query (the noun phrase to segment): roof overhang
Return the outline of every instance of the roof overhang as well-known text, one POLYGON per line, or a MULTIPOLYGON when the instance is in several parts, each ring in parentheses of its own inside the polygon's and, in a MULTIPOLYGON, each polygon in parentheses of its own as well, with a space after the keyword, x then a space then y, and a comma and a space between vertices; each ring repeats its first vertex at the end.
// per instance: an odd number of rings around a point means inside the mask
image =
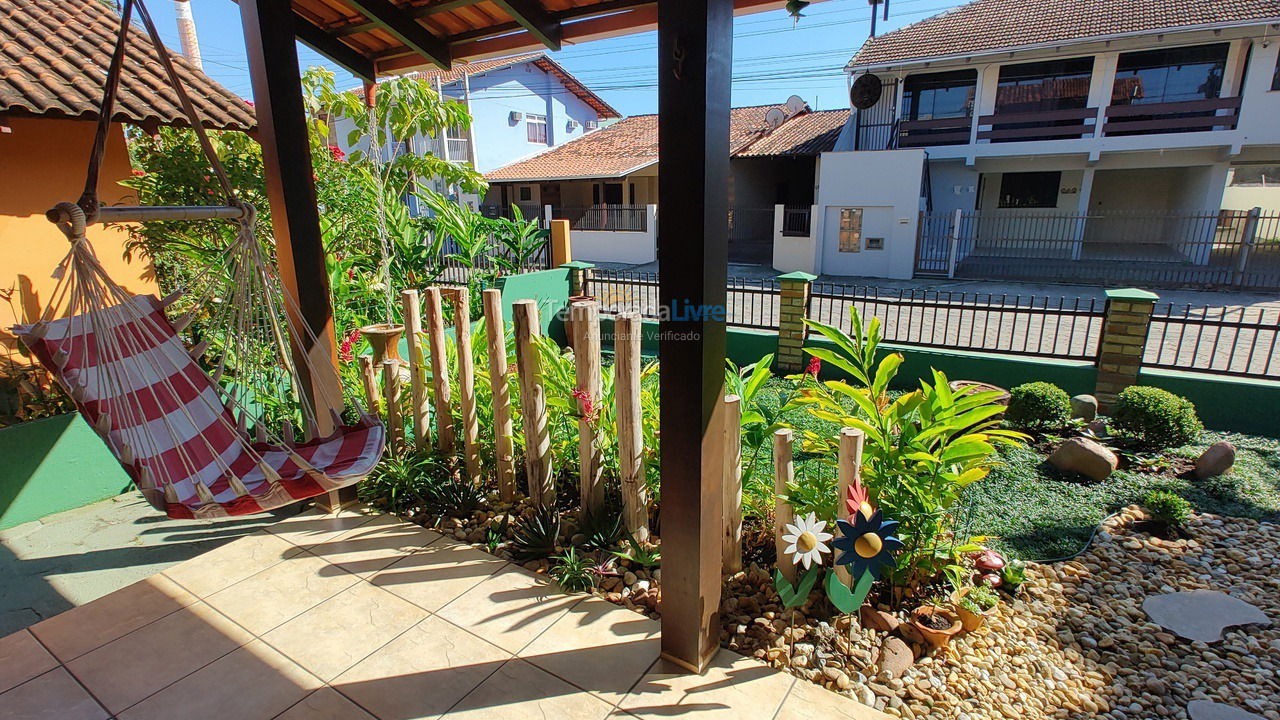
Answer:
POLYGON ((852 74, 862 72, 887 70, 925 64, 956 62, 965 62, 975 59, 1011 53, 1060 48, 1153 35, 1180 34, 1266 25, 1280 23, 1280 16, 1228 23, 1216 23, 1193 26, 1180 26, 1084 37, 1015 46, 1008 46, 961 53, 906 58, 884 62, 866 63, 855 63, 856 55, 845 67, 845 72, 852 74))
POLYGON ((528 183, 585 180, 602 180, 621 179, 640 171, 651 167, 657 164, 658 158, 653 159, 618 173, 609 174, 605 173, 597 173, 554 176, 534 176, 515 178, 485 178, 489 183, 528 183))

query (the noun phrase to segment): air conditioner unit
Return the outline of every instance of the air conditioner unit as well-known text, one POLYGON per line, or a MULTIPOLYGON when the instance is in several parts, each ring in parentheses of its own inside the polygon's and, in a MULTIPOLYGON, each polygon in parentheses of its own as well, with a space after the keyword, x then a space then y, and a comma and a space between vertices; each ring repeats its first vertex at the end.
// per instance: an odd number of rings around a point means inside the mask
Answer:
POLYGON ((510 122, 513 124, 519 123, 523 118, 523 113, 519 111, 511 111, 509 117, 510 122))
POLYGON ((599 128, 599 124, 598 120, 587 120, 584 124, 584 130, 588 132, 595 130, 599 128))
POLYGON ((578 121, 571 119, 566 122, 566 128, 568 132, 574 132, 578 127, 578 121))

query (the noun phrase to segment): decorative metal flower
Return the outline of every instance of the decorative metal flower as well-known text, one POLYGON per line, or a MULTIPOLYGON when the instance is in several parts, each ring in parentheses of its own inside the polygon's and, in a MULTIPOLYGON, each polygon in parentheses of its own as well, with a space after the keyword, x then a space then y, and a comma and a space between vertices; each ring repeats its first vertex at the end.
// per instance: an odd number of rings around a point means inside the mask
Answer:
POLYGON ((866 572, 878 577, 883 568, 895 565, 894 556, 904 545, 894 534, 899 523, 893 520, 884 520, 881 511, 877 510, 869 516, 861 512, 852 513, 848 520, 840 519, 837 523, 841 536, 832 543, 841 552, 835 562, 839 565, 850 565, 850 575, 856 580, 866 572))
POLYGON ((826 522, 817 520, 813 512, 805 516, 796 518, 794 524, 787 524, 782 539, 788 544, 784 552, 792 557, 794 564, 803 566, 807 569, 814 564, 821 565, 823 554, 831 551, 826 542, 832 540, 833 534, 825 532, 826 522))
POLYGON ((855 478, 852 483, 848 486, 846 496, 846 512, 851 516, 861 514, 869 519, 876 511, 870 503, 868 490, 861 482, 859 478, 855 478))

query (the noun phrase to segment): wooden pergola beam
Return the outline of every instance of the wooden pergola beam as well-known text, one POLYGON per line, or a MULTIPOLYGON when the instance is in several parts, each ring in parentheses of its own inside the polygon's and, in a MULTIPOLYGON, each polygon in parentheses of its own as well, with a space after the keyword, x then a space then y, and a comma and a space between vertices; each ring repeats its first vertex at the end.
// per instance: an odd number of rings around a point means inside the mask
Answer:
POLYGON ((490 0, 504 11, 541 43, 554 51, 560 50, 563 32, 561 23, 555 19, 535 0, 490 0))
POLYGON ((428 59, 444 70, 451 69, 452 55, 447 43, 430 32, 413 18, 387 0, 344 0, 345 3, 365 16, 379 28, 389 33, 408 48, 428 59))
POLYGON ((324 56, 356 76, 369 82, 376 81, 376 69, 374 63, 362 54, 326 32, 299 15, 294 14, 294 33, 299 41, 314 51, 324 56))
MULTIPOLYGON (((477 4, 484 0, 446 0, 446 1, 427 6, 411 7, 404 8, 400 10, 409 17, 415 20, 477 4)), ((335 36, 345 36, 378 28, 379 26, 376 22, 364 21, 336 27, 326 31, 335 36)))

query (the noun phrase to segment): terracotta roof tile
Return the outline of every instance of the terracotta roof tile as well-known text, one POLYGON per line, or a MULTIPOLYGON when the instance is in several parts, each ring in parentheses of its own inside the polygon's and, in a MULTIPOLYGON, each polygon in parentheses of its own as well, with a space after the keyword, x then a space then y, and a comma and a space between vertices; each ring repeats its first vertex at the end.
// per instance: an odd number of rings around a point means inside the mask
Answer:
MULTIPOLYGON (((0 112, 95 119, 119 24, 119 16, 100 0, 0 0, 0 112)), ((133 28, 113 119, 134 124, 188 125, 174 92, 169 86, 155 50, 142 30, 133 28)), ((256 125, 252 106, 199 71, 176 52, 171 52, 177 71, 208 128, 246 130, 256 125)))
POLYGON ((1095 37, 1200 26, 1280 19, 1280 4, 1275 0, 976 0, 867 41, 848 63, 851 68, 898 63, 914 60, 1017 48, 1052 42, 1082 41, 1095 37))
POLYGON ((422 77, 434 82, 438 79, 443 86, 462 80, 464 76, 472 76, 505 68, 531 61, 536 66, 560 80, 573 94, 597 111, 598 115, 604 119, 621 118, 620 113, 579 81, 560 65, 543 53, 527 53, 510 57, 469 62, 456 62, 449 71, 433 67, 412 73, 412 75, 422 77))
MULTIPOLYGON (((619 177, 656 163, 658 159, 658 119, 656 115, 639 115, 630 117, 534 156, 489 172, 485 177, 493 182, 619 177)), ((789 119, 771 133, 767 129, 764 116, 773 108, 786 109, 782 104, 733 108, 730 114, 730 149, 733 156, 812 155, 830 149, 848 114, 848 110, 801 113, 789 119)))

